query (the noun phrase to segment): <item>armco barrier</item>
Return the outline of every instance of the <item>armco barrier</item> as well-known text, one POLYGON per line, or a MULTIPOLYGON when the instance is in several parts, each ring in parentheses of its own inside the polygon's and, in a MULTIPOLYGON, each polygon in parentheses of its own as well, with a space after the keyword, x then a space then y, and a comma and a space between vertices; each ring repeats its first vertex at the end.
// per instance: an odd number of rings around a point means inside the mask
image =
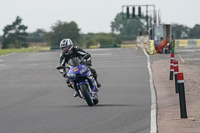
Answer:
POLYGON ((200 47, 200 39, 197 39, 197 46, 200 47))
POLYGON ((200 48, 200 39, 177 39, 176 41, 175 39, 176 46, 179 48, 200 48))
POLYGON ((100 46, 96 45, 92 45, 88 48, 92 49, 105 48, 120 48, 118 47, 125 48, 133 48, 138 46, 135 44, 118 44, 116 45, 106 45, 100 46))
POLYGON ((61 48, 58 46, 51 46, 50 49, 53 50, 57 50, 61 48))
POLYGON ((100 47, 97 45, 90 45, 89 48, 92 49, 98 49, 100 47))
POLYGON ((121 48, 133 48, 137 46, 136 44, 121 44, 121 48))
POLYGON ((114 44, 112 45, 100 45, 100 48, 118 48, 122 46, 119 44, 114 44))

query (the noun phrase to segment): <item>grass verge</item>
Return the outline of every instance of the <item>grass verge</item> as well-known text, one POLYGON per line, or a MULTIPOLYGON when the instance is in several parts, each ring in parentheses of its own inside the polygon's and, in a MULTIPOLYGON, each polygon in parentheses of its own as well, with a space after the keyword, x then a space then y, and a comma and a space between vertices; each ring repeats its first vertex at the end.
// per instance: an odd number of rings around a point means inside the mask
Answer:
POLYGON ((13 49, 0 49, 0 55, 3 55, 13 53, 18 53, 33 52, 46 51, 50 50, 50 47, 29 47, 27 48, 13 49))

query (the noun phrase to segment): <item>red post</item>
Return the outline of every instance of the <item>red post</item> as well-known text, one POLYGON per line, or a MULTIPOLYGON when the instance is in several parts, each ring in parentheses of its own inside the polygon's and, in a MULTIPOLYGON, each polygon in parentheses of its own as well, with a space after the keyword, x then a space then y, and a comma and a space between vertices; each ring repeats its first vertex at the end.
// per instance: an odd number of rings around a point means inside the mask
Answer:
POLYGON ((171 53, 170 64, 170 73, 169 80, 173 80, 173 76, 174 68, 174 53, 171 53))
POLYGON ((177 76, 178 82, 179 96, 180 108, 181 118, 187 118, 186 102, 185 97, 185 91, 184 82, 184 78, 183 73, 178 73, 177 76))
POLYGON ((175 83, 175 92, 178 93, 179 92, 178 88, 177 77, 178 71, 179 73, 178 60, 176 58, 174 61, 174 69, 175 83))

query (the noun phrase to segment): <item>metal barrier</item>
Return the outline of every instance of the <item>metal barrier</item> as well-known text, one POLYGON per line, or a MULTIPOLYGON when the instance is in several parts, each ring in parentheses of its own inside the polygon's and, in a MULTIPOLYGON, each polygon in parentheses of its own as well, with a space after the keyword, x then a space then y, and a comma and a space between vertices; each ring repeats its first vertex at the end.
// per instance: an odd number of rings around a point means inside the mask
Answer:
POLYGON ((59 50, 61 48, 58 46, 51 46, 50 49, 53 50, 59 50))
POLYGON ((179 39, 175 40, 175 43, 178 48, 200 48, 200 39, 179 39))

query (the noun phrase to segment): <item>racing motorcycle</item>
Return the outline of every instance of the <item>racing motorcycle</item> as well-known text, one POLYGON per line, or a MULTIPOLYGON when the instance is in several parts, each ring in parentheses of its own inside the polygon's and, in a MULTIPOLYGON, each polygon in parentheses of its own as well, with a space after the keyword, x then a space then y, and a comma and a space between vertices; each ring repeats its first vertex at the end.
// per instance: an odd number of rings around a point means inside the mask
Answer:
POLYGON ((66 76, 69 80, 71 84, 72 82, 72 87, 77 93, 80 98, 85 100, 87 102, 88 106, 92 106, 98 104, 99 101, 97 91, 98 93, 98 90, 96 82, 93 76, 93 75, 88 67, 83 60, 84 60, 84 56, 82 59, 77 58, 79 57, 75 57, 71 59, 70 59, 67 64, 69 65, 67 67, 61 66, 57 66, 58 71, 60 69, 68 68, 68 72, 67 72, 66 76))

